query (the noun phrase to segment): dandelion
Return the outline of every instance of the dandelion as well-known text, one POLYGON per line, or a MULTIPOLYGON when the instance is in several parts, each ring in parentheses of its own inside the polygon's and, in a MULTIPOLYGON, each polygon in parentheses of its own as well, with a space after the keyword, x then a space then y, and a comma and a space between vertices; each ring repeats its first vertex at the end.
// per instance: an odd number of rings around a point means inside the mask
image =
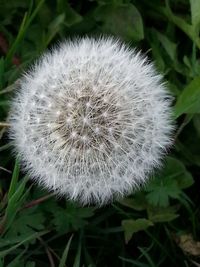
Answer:
POLYGON ((58 194, 72 200, 76 200, 83 204, 95 203, 101 205, 113 200, 131 193, 145 183, 154 168, 159 166, 164 155, 171 142, 171 135, 172 129, 170 105, 171 101, 161 77, 155 70, 152 64, 139 53, 118 41, 111 38, 83 38, 66 42, 43 56, 21 80, 18 92, 11 105, 10 118, 11 127, 10 136, 14 139, 16 151, 19 155, 24 167, 28 172, 31 178, 49 190, 53 190, 58 194))

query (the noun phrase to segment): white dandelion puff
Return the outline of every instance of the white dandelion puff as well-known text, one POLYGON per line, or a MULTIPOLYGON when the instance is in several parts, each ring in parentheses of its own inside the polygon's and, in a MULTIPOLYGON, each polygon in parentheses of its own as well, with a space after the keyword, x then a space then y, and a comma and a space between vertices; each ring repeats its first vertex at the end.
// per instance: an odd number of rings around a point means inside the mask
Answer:
POLYGON ((11 105, 10 118, 11 127, 10 136, 14 139, 16 151, 19 155, 25 168, 33 179, 46 188, 66 197, 72 200, 77 200, 83 204, 94 203, 102 205, 114 199, 129 194, 147 181, 150 174, 154 168, 159 166, 163 156, 171 143, 171 135, 173 127, 171 120, 171 99, 162 81, 162 76, 158 74, 148 60, 124 44, 111 38, 84 38, 66 42, 51 52, 45 54, 33 68, 22 78, 19 90, 11 105))

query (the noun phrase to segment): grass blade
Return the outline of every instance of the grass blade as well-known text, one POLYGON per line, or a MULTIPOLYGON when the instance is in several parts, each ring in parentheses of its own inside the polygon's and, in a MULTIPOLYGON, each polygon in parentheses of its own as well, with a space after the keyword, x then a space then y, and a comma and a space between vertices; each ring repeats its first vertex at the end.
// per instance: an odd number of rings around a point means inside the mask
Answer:
POLYGON ((74 235, 72 235, 67 243, 66 247, 62 255, 62 257, 58 267, 65 267, 65 262, 66 262, 69 250, 73 236, 74 235))
POLYGON ((46 230, 41 232, 37 232, 33 234, 32 234, 19 243, 10 248, 0 252, 0 257, 4 257, 17 248, 22 245, 29 241, 35 240, 37 238, 43 235, 44 235, 50 231, 48 230, 46 230))
POLYGON ((8 199, 10 199, 15 191, 16 191, 16 188, 19 175, 20 168, 18 159, 16 159, 14 169, 12 176, 12 177, 8 193, 8 199))

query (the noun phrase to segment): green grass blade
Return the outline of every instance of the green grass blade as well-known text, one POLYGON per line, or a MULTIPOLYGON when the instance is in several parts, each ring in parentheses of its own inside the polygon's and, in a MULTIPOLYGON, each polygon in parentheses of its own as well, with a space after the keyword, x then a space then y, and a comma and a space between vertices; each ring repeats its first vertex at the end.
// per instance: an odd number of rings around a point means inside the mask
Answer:
POLYGON ((78 248, 75 259, 73 266, 74 267, 80 267, 81 252, 81 236, 79 239, 79 243, 78 248))
POLYGON ((24 193, 25 186, 28 180, 28 176, 25 176, 23 180, 20 182, 20 186, 19 184, 15 193, 14 193, 8 201, 8 204, 6 209, 5 216, 6 223, 2 233, 4 234, 9 228, 13 221, 16 215, 18 210, 22 203, 26 195, 28 194, 29 190, 28 190, 24 193))
POLYGON ((48 230, 46 230, 41 232, 37 232, 33 234, 32 234, 19 243, 10 248, 0 252, 0 257, 4 257, 9 254, 11 254, 9 253, 15 250, 20 246, 26 243, 26 242, 34 240, 43 235, 44 235, 50 231, 48 230))
POLYGON ((146 264, 136 260, 124 258, 124 257, 119 256, 119 260, 120 259, 124 262, 135 264, 131 266, 140 267, 148 267, 150 266, 146 264))
POLYGON ((19 265, 19 261, 20 259, 26 251, 26 249, 22 251, 18 256, 13 259, 15 260, 12 260, 12 263, 11 261, 7 267, 15 267, 19 265))
POLYGON ((139 247, 138 248, 143 255, 147 260, 149 265, 149 267, 155 267, 158 265, 155 265, 149 255, 143 248, 139 247))
POLYGON ((16 188, 18 180, 20 168, 18 159, 16 159, 14 169, 12 176, 10 185, 8 193, 8 199, 10 199, 13 194, 16 190, 16 188))
POLYGON ((68 241, 65 249, 62 255, 62 257, 58 267, 65 267, 65 262, 66 262, 69 250, 73 236, 73 234, 68 241))
POLYGON ((23 18, 22 22, 20 26, 18 34, 13 44, 7 54, 5 62, 8 63, 10 62, 20 43, 24 37, 25 34, 28 28, 32 21, 35 17, 40 9, 44 2, 44 0, 41 0, 31 15, 29 16, 26 12, 23 18))
POLYGON ((24 31, 27 18, 27 14, 26 12, 21 23, 18 34, 13 44, 7 54, 5 61, 6 63, 10 62, 16 50, 19 43, 22 39, 24 35, 24 32, 26 31, 24 31))

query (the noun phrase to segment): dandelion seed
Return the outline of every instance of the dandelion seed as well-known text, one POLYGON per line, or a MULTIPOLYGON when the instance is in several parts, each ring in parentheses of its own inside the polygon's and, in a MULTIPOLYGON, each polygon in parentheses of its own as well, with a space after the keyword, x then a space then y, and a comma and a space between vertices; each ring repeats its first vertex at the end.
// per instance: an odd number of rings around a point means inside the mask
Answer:
POLYGON ((72 122, 72 118, 70 117, 69 116, 66 120, 66 123, 69 124, 72 122))
POLYGON ((71 134, 71 137, 74 138, 78 135, 77 134, 74 130, 71 134))
POLYGON ((70 108, 74 105, 70 102, 68 102, 67 105, 68 108, 70 108))
POLYGON ((100 130, 99 127, 95 127, 95 130, 94 130, 96 134, 99 134, 100 130))
POLYGON ((91 106, 90 102, 87 102, 86 105, 86 107, 90 107, 91 106))
POLYGON ((87 117, 84 117, 83 120, 84 124, 88 124, 89 122, 87 117))
POLYGON ((106 118, 107 116, 108 118, 108 113, 107 112, 103 112, 102 116, 106 118))
POLYGON ((101 205, 131 193, 146 182, 152 170, 159 166, 163 157, 171 143, 171 138, 173 127, 171 119, 171 99, 162 81, 162 76, 156 72, 153 65, 139 53, 112 38, 84 38, 66 42, 59 47, 43 56, 39 63, 35 64, 34 68, 21 79, 21 88, 11 104, 10 119, 11 126, 10 137, 14 139, 16 151, 19 155, 25 168, 33 179, 46 188, 66 197, 71 200, 77 200, 83 204, 95 203, 101 205))

